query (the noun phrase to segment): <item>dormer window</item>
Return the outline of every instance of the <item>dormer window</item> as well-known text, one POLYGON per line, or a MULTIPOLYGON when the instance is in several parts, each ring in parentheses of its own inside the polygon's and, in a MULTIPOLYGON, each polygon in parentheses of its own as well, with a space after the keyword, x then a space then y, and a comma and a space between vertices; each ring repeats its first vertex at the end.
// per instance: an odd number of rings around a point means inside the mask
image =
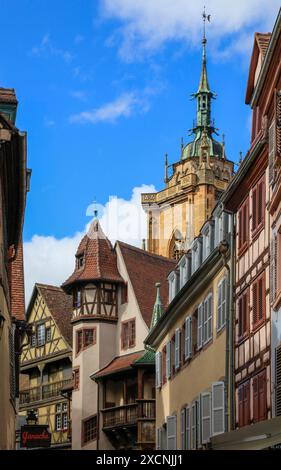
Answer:
POLYGON ((178 273, 175 271, 171 273, 168 278, 169 284, 169 302, 171 302, 176 295, 178 291, 178 273))
POLYGON ((77 269, 81 269, 84 265, 84 253, 82 254, 77 256, 77 269))
POLYGON ((187 260, 186 256, 184 256, 181 261, 179 266, 180 274, 180 289, 185 285, 188 279, 188 269, 187 260))

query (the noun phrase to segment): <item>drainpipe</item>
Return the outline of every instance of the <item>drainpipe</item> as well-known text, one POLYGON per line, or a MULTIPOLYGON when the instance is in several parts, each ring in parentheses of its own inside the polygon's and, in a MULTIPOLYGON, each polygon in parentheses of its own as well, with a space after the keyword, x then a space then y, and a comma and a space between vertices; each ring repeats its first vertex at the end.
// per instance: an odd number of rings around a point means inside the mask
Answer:
POLYGON ((227 296, 226 300, 227 304, 226 327, 226 339, 225 362, 225 430, 228 431, 229 427, 229 414, 230 416, 230 430, 235 429, 235 418, 234 395, 233 386, 234 388, 234 300, 234 290, 233 288, 235 277, 234 249, 235 233, 235 217, 233 213, 231 213, 231 227, 229 243, 222 241, 220 247, 220 252, 222 256, 224 265, 228 272, 227 281, 227 296), (230 267, 227 261, 227 254, 228 248, 230 251, 230 267), (229 409, 228 406, 228 401, 229 403, 229 409))
POLYGON ((225 432, 228 432, 229 420, 229 410, 228 406, 229 394, 229 368, 230 346, 230 326, 229 303, 231 286, 230 281, 230 268, 227 262, 227 254, 229 247, 228 241, 224 240, 219 244, 219 250, 223 260, 223 264, 225 268, 228 272, 227 278, 226 301, 227 308, 226 315, 226 336, 225 359, 225 382, 224 395, 225 393, 224 401, 225 411, 224 409, 225 415, 225 432))

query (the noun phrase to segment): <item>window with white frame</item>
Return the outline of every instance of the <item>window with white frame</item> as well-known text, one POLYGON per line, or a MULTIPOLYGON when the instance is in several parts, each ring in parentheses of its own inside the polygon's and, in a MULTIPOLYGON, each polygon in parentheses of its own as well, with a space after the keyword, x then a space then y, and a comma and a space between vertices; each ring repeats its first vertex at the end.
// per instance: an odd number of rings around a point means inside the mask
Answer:
POLYGON ((67 429, 68 427, 68 417, 67 402, 62 402, 64 403, 60 403, 56 404, 55 413, 55 430, 58 431, 63 431, 67 429))
POLYGON ((176 272, 174 270, 173 274, 172 272, 168 278, 169 284, 169 302, 171 302, 174 298, 176 296, 178 287, 177 284, 178 277, 176 272))
POLYGON ((44 345, 45 343, 45 324, 39 324, 37 327, 37 345, 38 347, 44 345))
POLYGON ((220 282, 218 285, 218 295, 217 316, 217 329, 218 331, 222 329, 225 325, 226 321, 227 307, 227 279, 225 276, 220 282))

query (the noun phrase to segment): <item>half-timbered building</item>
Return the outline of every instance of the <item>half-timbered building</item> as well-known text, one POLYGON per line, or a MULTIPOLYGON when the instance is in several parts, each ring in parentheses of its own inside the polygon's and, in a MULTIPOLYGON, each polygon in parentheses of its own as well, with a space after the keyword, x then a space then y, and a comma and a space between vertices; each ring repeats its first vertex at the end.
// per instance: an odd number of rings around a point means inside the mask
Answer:
POLYGON ((15 125, 18 102, 14 90, 0 88, 0 418, 0 449, 13 449, 15 445, 15 429, 18 400, 18 358, 20 333, 25 314, 22 238, 26 197, 28 189, 30 172, 26 168, 27 153, 26 148, 26 133, 18 130, 15 125))
POLYGON ((149 351, 144 351, 143 341, 149 330, 155 296, 154 284, 156 280, 162 283, 163 302, 167 302, 167 275, 175 265, 174 261, 117 241, 114 248, 102 231, 99 221, 95 218, 88 232, 81 241, 76 254, 74 272, 62 286, 65 291, 72 295, 73 358, 72 425, 72 448, 89 450, 96 449, 122 449, 153 448, 155 444, 155 390, 154 357, 149 351))
POLYGON ((26 320, 31 330, 30 335, 23 338, 20 368, 20 385, 19 406, 20 416, 26 416, 29 410, 34 410, 39 424, 47 424, 51 435, 51 448, 71 448, 71 400, 63 393, 68 386, 72 385, 72 329, 71 322, 72 300, 61 288, 42 284, 36 284, 26 314, 26 320))
POLYGON ((280 263, 280 259, 273 257, 276 245, 275 239, 278 235, 278 205, 280 205, 280 193, 278 193, 278 156, 277 137, 280 82, 281 50, 281 16, 280 11, 272 34, 255 34, 246 95, 246 104, 250 104, 252 111, 252 129, 251 146, 229 188, 222 198, 223 202, 228 209, 234 212, 236 220, 235 239, 235 302, 236 312, 234 328, 234 375, 235 385, 234 392, 236 407, 235 425, 236 431, 217 439, 217 448, 262 449, 281 442, 280 429, 281 421, 271 419, 276 415, 280 377, 279 362, 280 326, 278 320, 278 289, 274 289, 275 270, 280 263))

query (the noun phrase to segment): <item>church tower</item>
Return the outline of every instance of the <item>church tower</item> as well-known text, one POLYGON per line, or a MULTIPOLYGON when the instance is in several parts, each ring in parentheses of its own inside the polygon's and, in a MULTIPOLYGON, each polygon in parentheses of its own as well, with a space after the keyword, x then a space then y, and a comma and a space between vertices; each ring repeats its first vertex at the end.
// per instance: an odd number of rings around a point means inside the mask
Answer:
POLYGON ((165 157, 165 189, 155 193, 142 194, 142 205, 147 214, 148 229, 147 240, 147 248, 150 252, 172 258, 179 259, 199 232, 204 223, 209 217, 220 196, 230 183, 233 175, 233 163, 225 157, 224 135, 220 143, 213 136, 219 134, 212 119, 212 100, 216 98, 216 94, 212 92, 209 84, 207 72, 205 22, 208 17, 204 12, 203 16, 204 24, 204 32, 202 42, 202 67, 198 90, 191 96, 196 100, 197 108, 196 119, 189 135, 193 135, 193 140, 185 145, 182 141, 180 159, 175 163, 168 165, 168 156, 165 157))

